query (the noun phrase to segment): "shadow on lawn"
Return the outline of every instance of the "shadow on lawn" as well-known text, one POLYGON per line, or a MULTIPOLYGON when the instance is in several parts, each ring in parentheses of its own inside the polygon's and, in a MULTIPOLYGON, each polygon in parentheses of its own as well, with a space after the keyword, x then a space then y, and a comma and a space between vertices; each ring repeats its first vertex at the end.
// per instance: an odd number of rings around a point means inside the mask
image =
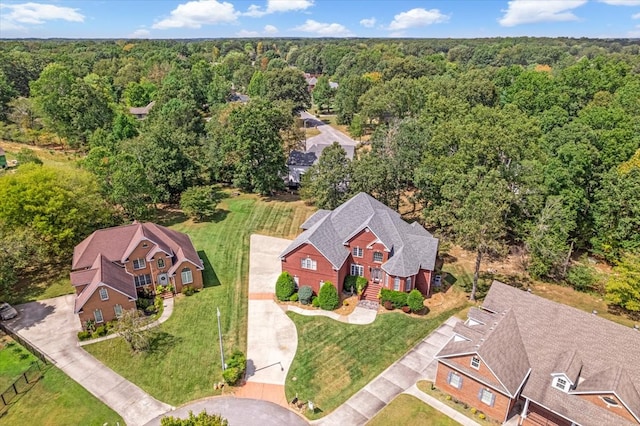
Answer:
POLYGON ((203 276, 203 286, 204 288, 217 286, 221 285, 220 281, 211 263, 208 258, 207 254, 203 250, 199 251, 198 250, 198 254, 203 263, 204 267, 203 276))
POLYGON ((149 345, 149 353, 164 353, 169 347, 173 347, 181 342, 182 338, 177 337, 164 331, 156 331, 152 336, 149 345))

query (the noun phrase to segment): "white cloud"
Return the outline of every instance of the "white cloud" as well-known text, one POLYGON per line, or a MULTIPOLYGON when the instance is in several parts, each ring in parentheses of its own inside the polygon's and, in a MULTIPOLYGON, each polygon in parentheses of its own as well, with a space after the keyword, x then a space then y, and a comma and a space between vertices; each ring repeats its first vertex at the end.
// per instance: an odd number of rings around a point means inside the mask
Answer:
POLYGON ((587 3, 587 0, 513 0, 508 2, 508 8, 505 12, 505 14, 499 21, 500 25, 510 27, 528 23, 545 22, 570 21, 578 20, 578 17, 570 11, 587 3))
POLYGON ((638 13, 633 15, 632 14, 632 19, 640 19, 640 13, 638 13))
POLYGON ((360 25, 364 26, 362 27, 370 28, 374 27, 376 23, 376 18, 374 17, 366 19, 364 19, 360 20, 360 25))
POLYGON ((267 34, 274 34, 278 33, 278 28, 272 25, 265 25, 264 29, 264 33, 267 34))
POLYGON ((443 14, 437 9, 427 10, 423 8, 415 8, 408 11, 395 15, 393 20, 387 29, 392 30, 404 30, 410 28, 420 27, 438 23, 446 22, 449 20, 449 16, 443 14))
POLYGON ((149 30, 145 29, 138 29, 129 35, 129 38, 150 38, 151 33, 149 30))
POLYGON ((628 32, 628 37, 636 38, 640 38, 640 25, 636 25, 632 30, 628 32))
POLYGON ((265 9, 261 9, 260 6, 251 4, 243 15, 251 17, 261 17, 270 14, 280 12, 302 11, 314 6, 314 0, 268 0, 267 5, 265 9))
POLYGON ((636 6, 640 5, 640 0, 599 0, 599 2, 611 5, 618 6, 636 6))
POLYGON ((255 31, 244 30, 244 29, 236 33, 236 36, 241 37, 258 37, 259 35, 259 33, 255 31))
POLYGON ((19 4, 0 4, 0 9, 7 9, 8 13, 2 11, 2 30, 22 30, 26 28, 20 24, 27 24, 34 25, 43 24, 47 21, 54 20, 63 20, 71 22, 84 22, 85 16, 79 13, 79 9, 30 2, 19 4))
POLYGON ((204 25, 211 25, 225 23, 232 23, 236 21, 239 14, 231 3, 214 0, 197 0, 181 4, 170 13, 170 16, 154 24, 151 28, 158 29, 181 28, 200 28, 204 25))
POLYGON ((300 31, 302 32, 311 33, 323 36, 333 36, 337 37, 344 36, 351 36, 352 34, 346 27, 340 24, 336 23, 323 23, 312 20, 307 20, 304 24, 294 28, 294 30, 300 31))

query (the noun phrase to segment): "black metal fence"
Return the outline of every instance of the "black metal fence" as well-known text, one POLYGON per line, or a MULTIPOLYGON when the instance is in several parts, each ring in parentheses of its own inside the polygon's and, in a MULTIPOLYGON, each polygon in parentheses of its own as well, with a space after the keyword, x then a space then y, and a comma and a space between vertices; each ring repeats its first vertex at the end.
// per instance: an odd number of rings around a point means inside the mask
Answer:
POLYGON ((0 396, 0 413, 4 412, 13 399, 17 396, 28 391, 43 375, 44 366, 38 361, 34 361, 29 368, 20 375, 0 396))

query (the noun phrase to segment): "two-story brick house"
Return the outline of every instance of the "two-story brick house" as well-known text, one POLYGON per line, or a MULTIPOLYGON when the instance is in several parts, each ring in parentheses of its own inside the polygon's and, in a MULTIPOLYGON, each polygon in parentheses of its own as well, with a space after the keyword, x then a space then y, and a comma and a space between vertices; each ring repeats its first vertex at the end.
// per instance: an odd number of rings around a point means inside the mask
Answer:
POLYGON ((137 292, 145 290, 154 294, 158 285, 173 286, 177 293, 187 284, 199 290, 203 285, 202 273, 203 265, 190 239, 187 235, 156 224, 135 222, 130 225, 109 228, 96 231, 75 247, 72 265, 71 282, 76 291, 74 312, 78 314, 83 325, 88 319, 100 323, 112 320, 120 316, 123 310, 136 308, 137 292))
POLYGON ((577 309, 559 304, 499 282, 494 281, 480 309, 474 307, 469 311, 467 321, 454 326, 454 335, 436 356, 438 363, 435 385, 459 400, 480 410, 493 419, 503 422, 511 415, 519 415, 519 426, 599 426, 603 425, 632 426, 640 423, 640 332, 577 309))
POLYGON ((403 291, 410 291, 415 288, 428 296, 431 290, 431 282, 438 249, 438 240, 416 222, 410 224, 401 219, 399 214, 365 193, 359 193, 333 211, 319 210, 300 226, 305 231, 297 237, 281 255, 282 270, 289 272, 300 286, 308 285, 317 293, 322 283, 331 281, 341 292, 346 275, 364 276, 369 282, 365 295, 366 299, 376 301, 381 287, 403 291))

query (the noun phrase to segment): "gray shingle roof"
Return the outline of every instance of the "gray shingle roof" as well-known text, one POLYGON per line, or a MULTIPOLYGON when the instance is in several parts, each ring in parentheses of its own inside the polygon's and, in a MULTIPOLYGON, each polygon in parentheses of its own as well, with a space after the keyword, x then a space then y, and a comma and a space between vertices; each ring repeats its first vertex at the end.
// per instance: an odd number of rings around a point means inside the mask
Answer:
POLYGON ((281 255, 283 257, 305 243, 311 244, 328 259, 337 270, 349 256, 349 251, 344 244, 367 227, 393 255, 381 268, 391 275, 405 277, 416 274, 420 269, 434 270, 439 241, 417 223, 409 224, 402 219, 399 214, 365 193, 359 193, 333 211, 321 210, 308 219, 301 227, 306 230, 297 237, 281 255))
MULTIPOLYGON (((516 357, 520 351, 526 352, 532 369, 522 391, 522 395, 564 417, 584 426, 610 424, 623 425, 634 424, 582 398, 578 394, 582 392, 614 392, 628 407, 636 417, 640 416, 640 340, 640 332, 579 310, 534 295, 496 281, 495 280, 483 303, 483 308, 498 315, 512 311, 513 319, 509 327, 519 332, 523 346, 522 350, 504 352, 505 357, 495 361, 507 367, 519 362, 516 357), (552 373, 566 373, 572 380, 579 375, 577 387, 568 394, 551 386, 552 373)), ((504 339, 491 339, 495 350, 507 350, 513 341, 506 330, 504 339)), ((510 371, 493 370, 502 377, 510 375, 510 371)), ((468 342, 457 342, 458 346, 449 349, 460 349, 459 344, 468 342)), ((470 317, 479 316, 470 312, 470 317)), ((488 338, 482 346, 487 346, 488 338)), ((442 350, 449 348, 450 342, 442 350)))
MULTIPOLYGON (((314 153, 319 160, 321 154, 324 149, 332 145, 333 144, 313 144, 307 151, 307 153, 314 153)), ((343 144, 339 145, 344 149, 346 153, 346 157, 351 160, 353 160, 355 152, 355 146, 351 145, 343 144)))
POLYGON ((311 166, 319 159, 315 152, 303 152, 294 150, 290 152, 287 162, 287 165, 307 166, 311 166))

